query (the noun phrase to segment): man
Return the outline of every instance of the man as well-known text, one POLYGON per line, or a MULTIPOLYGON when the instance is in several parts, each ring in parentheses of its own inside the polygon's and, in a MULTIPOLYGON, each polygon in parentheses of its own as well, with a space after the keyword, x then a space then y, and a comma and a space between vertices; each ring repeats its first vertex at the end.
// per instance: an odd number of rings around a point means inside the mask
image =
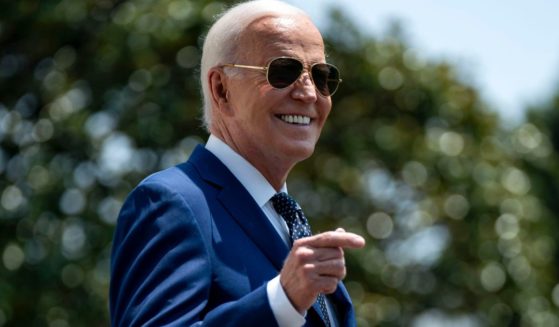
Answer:
POLYGON ((325 63, 324 45, 320 34, 307 15, 298 9, 278 1, 261 0, 241 4, 229 10, 212 26, 205 40, 202 61, 201 75, 205 104, 205 120, 211 134, 206 146, 197 147, 187 162, 148 177, 129 196, 120 213, 113 247, 110 304, 113 325, 244 326, 353 326, 355 322, 351 301, 341 281, 345 276, 344 249, 364 247, 364 238, 341 229, 312 236, 303 214, 287 194, 286 178, 295 164, 311 155, 331 108, 331 97, 340 81, 337 68, 325 63))

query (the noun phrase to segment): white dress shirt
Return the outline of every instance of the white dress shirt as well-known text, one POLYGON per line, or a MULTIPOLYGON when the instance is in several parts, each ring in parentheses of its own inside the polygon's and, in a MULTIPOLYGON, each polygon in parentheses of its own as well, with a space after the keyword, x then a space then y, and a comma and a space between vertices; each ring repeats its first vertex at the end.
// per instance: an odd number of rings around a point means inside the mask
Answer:
MULTIPOLYGON (((245 159, 217 137, 210 135, 205 147, 221 161, 232 173, 240 182, 254 199, 274 227, 278 234, 287 245, 291 248, 291 242, 287 225, 285 221, 275 210, 270 200, 277 192, 260 172, 245 159)), ((291 303, 281 285, 279 275, 267 283, 267 291, 268 299, 275 317, 280 327, 285 327, 302 326, 305 322, 305 317, 296 310, 291 303)), ((327 305, 331 323, 333 327, 337 326, 337 321, 333 316, 333 309, 329 300, 326 298, 327 305)), ((287 192, 287 187, 285 183, 279 192, 287 192)))

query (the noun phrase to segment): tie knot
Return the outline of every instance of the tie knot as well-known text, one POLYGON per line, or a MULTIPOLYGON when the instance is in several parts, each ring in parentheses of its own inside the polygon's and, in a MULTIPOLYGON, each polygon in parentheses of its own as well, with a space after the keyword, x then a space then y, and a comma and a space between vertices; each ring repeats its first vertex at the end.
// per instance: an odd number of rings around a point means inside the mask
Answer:
POLYGON ((284 219, 289 220, 293 217, 295 217, 297 211, 299 207, 295 200, 285 192, 281 192, 274 195, 271 200, 274 208, 284 219))
POLYGON ((301 209, 294 199, 284 192, 280 192, 273 196, 271 200, 274 208, 278 214, 282 216, 288 226, 290 235, 292 241, 312 235, 308 222, 301 209))

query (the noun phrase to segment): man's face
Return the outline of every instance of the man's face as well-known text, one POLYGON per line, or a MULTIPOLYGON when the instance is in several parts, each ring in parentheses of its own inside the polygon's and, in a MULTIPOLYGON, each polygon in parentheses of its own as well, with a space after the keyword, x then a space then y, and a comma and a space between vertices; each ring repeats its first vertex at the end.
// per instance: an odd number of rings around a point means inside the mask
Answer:
MULTIPOLYGON (((291 86, 281 89, 275 89, 267 82, 265 73, 258 71, 233 68, 235 74, 228 78, 228 99, 231 112, 224 117, 224 128, 233 148, 256 166, 287 165, 289 169, 296 163, 309 157, 312 153, 331 108, 331 99, 318 93, 307 71, 291 86), (304 123, 288 122, 297 116, 302 116, 304 123)), ((271 59, 284 56, 296 58, 305 63, 306 69, 312 63, 325 62, 324 47, 321 35, 313 24, 306 17, 296 16, 294 17, 266 17, 252 23, 241 39, 239 46, 239 59, 236 64, 266 66, 271 59)))

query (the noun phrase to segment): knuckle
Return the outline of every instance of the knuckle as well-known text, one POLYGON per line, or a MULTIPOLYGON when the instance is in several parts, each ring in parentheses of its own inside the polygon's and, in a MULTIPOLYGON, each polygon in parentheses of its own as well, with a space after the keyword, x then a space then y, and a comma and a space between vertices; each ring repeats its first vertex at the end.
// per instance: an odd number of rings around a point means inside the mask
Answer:
POLYGON ((342 261, 340 264, 341 275, 341 279, 345 278, 347 271, 347 269, 344 262, 342 261))
POLYGON ((328 231, 324 233, 323 232, 324 237, 328 240, 330 241, 334 240, 337 236, 337 233, 332 231, 328 231))
POLYGON ((315 270, 316 266, 313 264, 307 263, 302 266, 302 270, 305 275, 309 275, 313 273, 315 270))
POLYGON ((345 268, 345 264, 344 264, 343 260, 336 259, 338 260, 334 260, 330 261, 329 265, 331 266, 331 269, 340 270, 344 269, 345 268))
POLYGON ((342 259, 341 259, 337 261, 338 268, 340 268, 344 270, 345 270, 345 261, 342 259))
POLYGON ((335 232, 331 231, 328 231, 324 232, 318 235, 323 239, 325 239, 330 240, 336 236, 335 232))
POLYGON ((346 277, 347 271, 345 267, 344 267, 341 274, 340 279, 344 279, 346 277))
POLYGON ((323 286, 321 292, 327 294, 334 293, 337 288, 337 280, 332 278, 333 279, 329 279, 323 286))
POLYGON ((294 250, 294 254, 298 261, 301 262, 306 262, 313 258, 316 251, 311 248, 305 247, 298 247, 298 248, 294 250))

